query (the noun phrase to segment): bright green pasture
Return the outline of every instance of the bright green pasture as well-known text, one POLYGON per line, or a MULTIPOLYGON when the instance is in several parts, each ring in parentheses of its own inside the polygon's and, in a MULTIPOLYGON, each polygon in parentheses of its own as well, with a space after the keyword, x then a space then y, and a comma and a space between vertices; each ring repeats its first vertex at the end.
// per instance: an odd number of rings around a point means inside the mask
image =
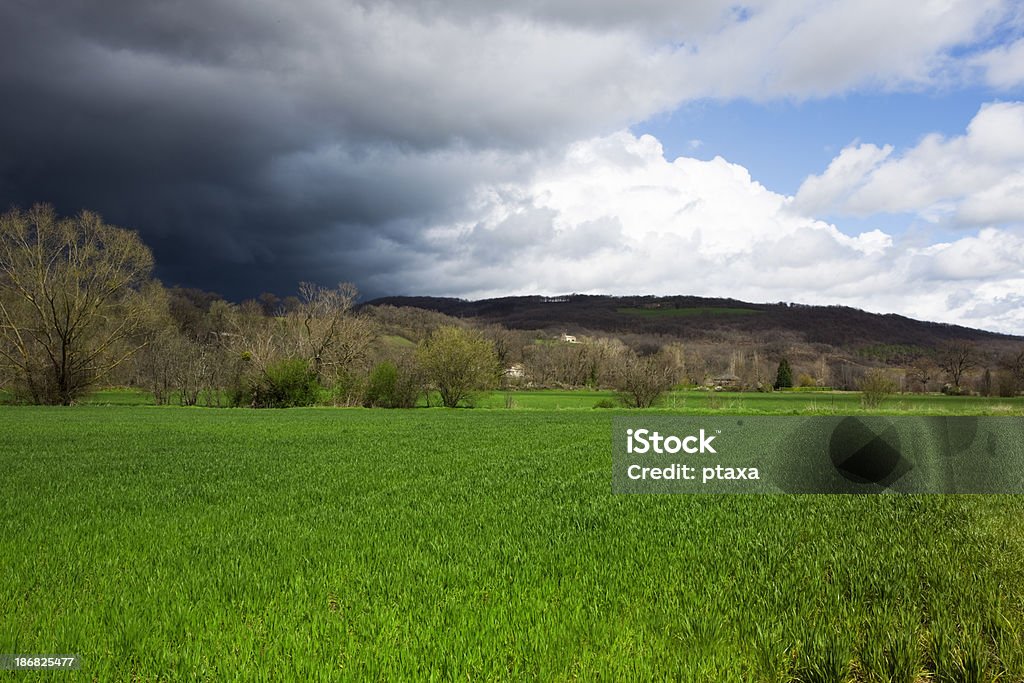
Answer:
POLYGON ((0 407, 0 653, 81 653, 82 672, 52 676, 61 680, 581 679, 772 680, 1024 680, 1024 499, 1011 497, 787 496, 618 496, 611 494, 610 416, 617 411, 491 410, 250 410, 81 406, 72 408, 0 407))
MULTIPOLYGON (((777 414, 858 413, 863 412, 860 392, 802 391, 784 391, 768 393, 695 391, 672 391, 660 401, 656 409, 668 412, 746 414, 777 414)), ((871 413, 946 414, 960 415, 975 414, 1009 414, 1024 415, 1024 396, 1009 398, 966 396, 959 397, 936 394, 900 394, 887 399, 871 413)), ((616 401, 616 394, 611 391, 569 390, 523 390, 496 392, 476 398, 475 405, 481 408, 502 408, 554 410, 589 409, 602 401, 616 401)))
MULTIPOLYGON (((862 408, 860 392, 802 391, 785 391, 768 393, 746 392, 720 392, 689 390, 671 392, 662 399, 654 410, 695 414, 855 414, 864 412, 900 414, 1001 415, 1024 415, 1024 395, 1011 398, 906 394, 894 395, 884 401, 880 408, 866 411, 862 408)), ((575 390, 515 390, 494 392, 478 395, 472 403, 479 409, 548 410, 591 410, 599 403, 618 402, 614 391, 575 390)), ((151 395, 138 390, 110 388, 95 392, 82 400, 82 404, 110 406, 153 405, 151 395)), ((440 399, 434 395, 431 405, 440 405, 440 399)), ((419 405, 426 406, 422 398, 419 405)))

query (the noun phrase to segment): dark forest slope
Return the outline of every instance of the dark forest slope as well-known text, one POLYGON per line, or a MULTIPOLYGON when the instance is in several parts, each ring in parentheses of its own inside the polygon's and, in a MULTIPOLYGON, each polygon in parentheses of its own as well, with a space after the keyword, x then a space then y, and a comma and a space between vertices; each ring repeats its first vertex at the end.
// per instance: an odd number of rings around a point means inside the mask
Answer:
POLYGON ((760 337, 770 336, 775 330, 800 334, 809 342, 845 347, 869 344, 892 344, 933 347, 953 338, 981 342, 1018 341, 1022 338, 947 324, 920 321, 893 314, 877 314, 842 306, 814 306, 795 304, 757 304, 728 299, 717 299, 688 296, 658 297, 620 297, 585 295, 570 295, 562 297, 525 296, 472 301, 450 298, 422 297, 388 297, 374 300, 365 305, 406 306, 432 310, 462 318, 474 318, 518 329, 580 328, 592 331, 667 334, 684 338, 701 338, 719 332, 741 332, 760 337))

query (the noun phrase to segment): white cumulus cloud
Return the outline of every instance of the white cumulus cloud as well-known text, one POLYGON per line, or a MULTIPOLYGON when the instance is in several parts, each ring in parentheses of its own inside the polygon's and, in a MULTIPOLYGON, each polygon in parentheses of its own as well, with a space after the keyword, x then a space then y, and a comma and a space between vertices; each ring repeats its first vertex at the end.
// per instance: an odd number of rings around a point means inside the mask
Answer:
POLYGON ((798 190, 794 204, 799 210, 819 214, 866 216, 881 213, 915 213, 929 220, 948 220, 959 225, 979 228, 991 224, 1024 223, 1024 202, 1019 191, 1024 185, 1024 102, 997 102, 983 105, 968 126, 965 134, 949 138, 934 134, 926 136, 914 147, 896 155, 891 146, 879 147, 870 143, 858 143, 845 148, 832 161, 824 173, 808 177, 798 190))
POLYGON ((1024 332, 1024 317, 1016 293, 1024 290, 1024 237, 1012 230, 988 228, 952 242, 913 245, 877 229, 851 234, 799 210, 795 199, 764 188, 743 167, 720 158, 705 161, 684 157, 668 160, 656 138, 621 132, 575 143, 564 156, 541 166, 524 182, 480 185, 471 212, 429 230, 414 257, 415 267, 402 278, 411 291, 478 297, 545 292, 687 294, 734 297, 754 301, 789 301, 845 305, 1003 331, 1024 332))
POLYGON ((999 46, 976 56, 972 61, 976 65, 984 69, 986 81, 994 87, 1008 89, 1021 86, 1024 82, 1024 39, 1020 39, 1010 44, 999 46))

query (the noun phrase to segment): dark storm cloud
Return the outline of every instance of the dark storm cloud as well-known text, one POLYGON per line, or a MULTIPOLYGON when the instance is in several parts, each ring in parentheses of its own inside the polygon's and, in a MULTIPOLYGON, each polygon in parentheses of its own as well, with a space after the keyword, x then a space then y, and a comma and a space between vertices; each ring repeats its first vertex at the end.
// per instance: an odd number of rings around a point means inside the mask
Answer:
MULTIPOLYGON (((258 97, 261 117, 247 112, 237 85, 205 78, 196 66, 183 62, 180 69, 153 63, 152 57, 136 52, 136 46, 111 34, 117 24, 117 13, 83 12, 75 4, 47 12, 34 5, 14 3, 0 10, 2 49, 0 77, 8 105, 0 109, 3 151, 0 163, 0 197, 4 204, 50 201, 65 213, 88 207, 101 211, 109 221, 139 229, 157 252, 162 276, 192 284, 208 284, 224 264, 254 263, 271 254, 270 227, 255 219, 268 207, 251 170, 302 142, 286 129, 275 135, 273 102, 258 97), (237 231, 247 224, 254 239, 243 241, 237 231)), ((121 28, 131 35, 134 21, 121 28)))
POLYGON ((366 267, 393 260, 368 258, 367 250, 415 242, 424 221, 441 218, 463 202, 475 182, 510 177, 521 170, 522 155, 508 150, 529 143, 529 124, 487 122, 494 113, 478 109, 461 115, 448 107, 432 82, 401 71, 404 55, 393 65, 386 54, 374 55, 370 38, 354 36, 368 19, 359 7, 317 8, 337 35, 302 18, 302 13, 253 9, 246 3, 13 3, 0 6, 0 81, 6 105, 0 108, 0 201, 3 205, 53 202, 65 214, 84 208, 97 209, 111 222, 139 229, 156 253, 160 276, 170 281, 213 288, 238 297, 264 289, 289 290, 302 278, 363 280, 374 274, 366 267))

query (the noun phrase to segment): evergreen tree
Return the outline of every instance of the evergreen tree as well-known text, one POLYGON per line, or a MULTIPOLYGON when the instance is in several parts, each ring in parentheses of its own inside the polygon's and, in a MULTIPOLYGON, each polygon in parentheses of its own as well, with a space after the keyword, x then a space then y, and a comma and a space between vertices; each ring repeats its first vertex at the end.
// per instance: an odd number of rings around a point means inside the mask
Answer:
POLYGON ((787 359, 783 357, 778 367, 776 378, 774 385, 774 389, 788 388, 793 386, 792 370, 787 359))

